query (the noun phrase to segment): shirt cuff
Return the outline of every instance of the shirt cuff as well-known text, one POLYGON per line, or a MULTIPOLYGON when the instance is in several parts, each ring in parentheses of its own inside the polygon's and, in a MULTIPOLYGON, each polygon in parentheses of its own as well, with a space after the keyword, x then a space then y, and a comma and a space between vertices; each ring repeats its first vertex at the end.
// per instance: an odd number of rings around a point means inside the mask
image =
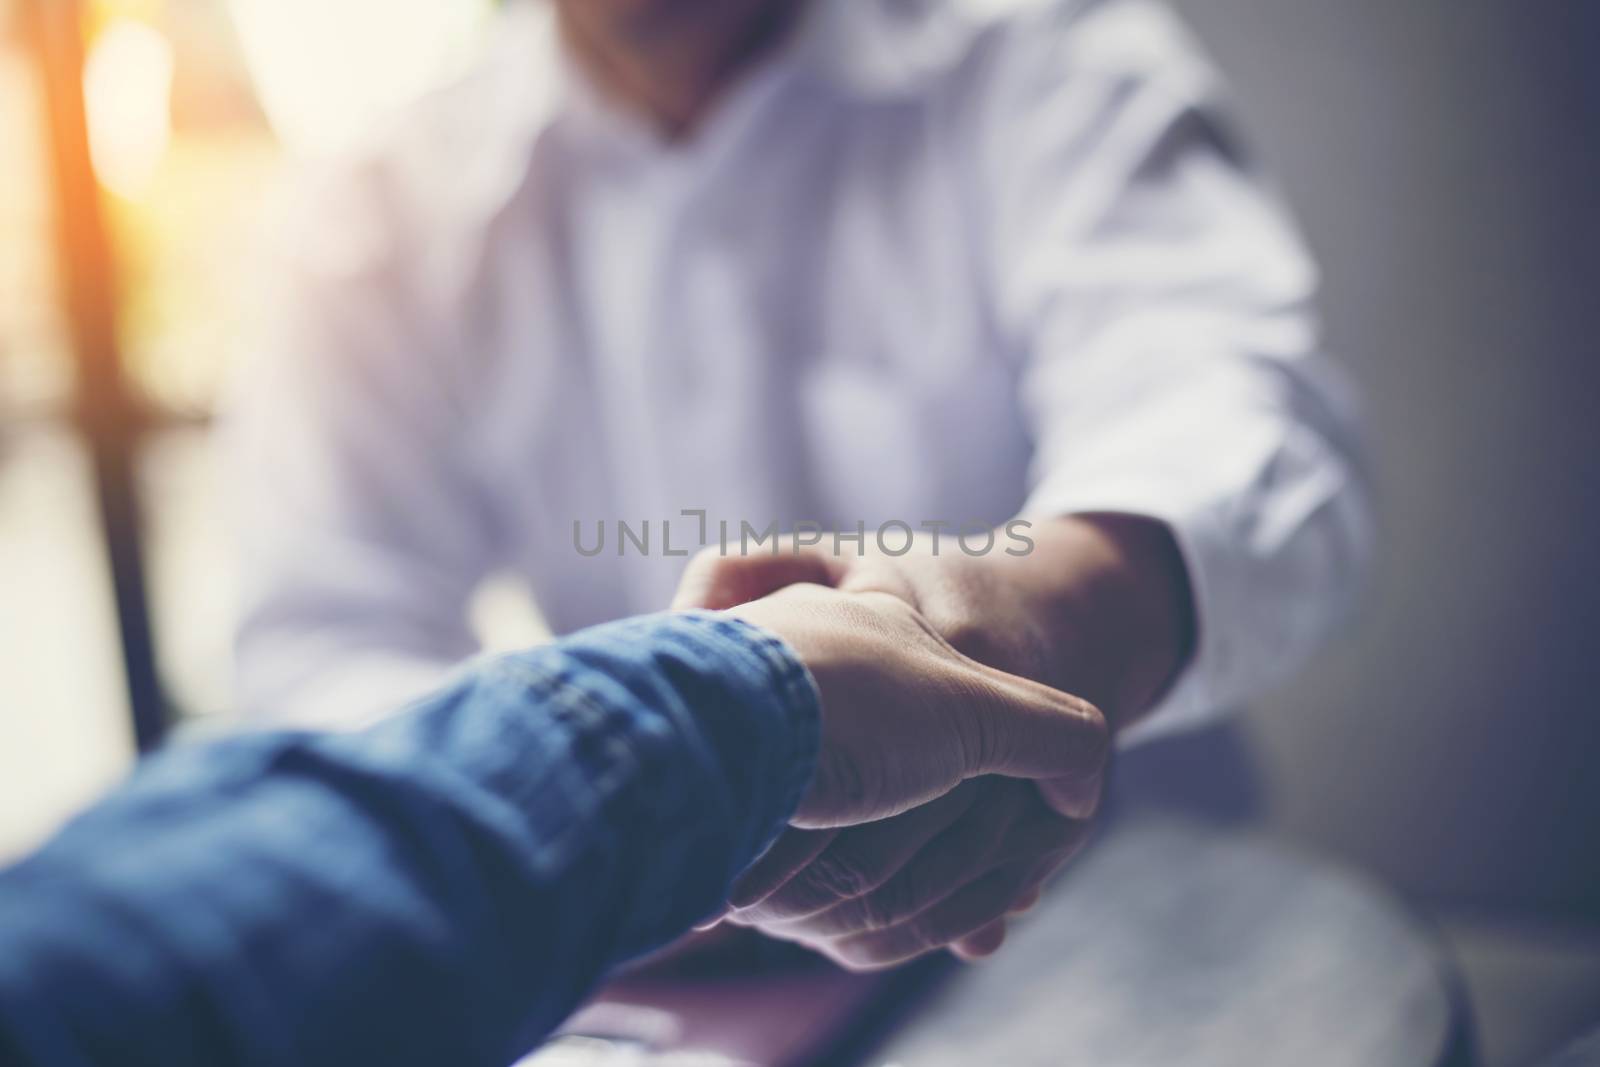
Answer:
POLYGON ((756 847, 746 860, 751 863, 781 831, 793 815, 813 777, 821 743, 821 710, 819 690, 808 669, 789 645, 771 631, 737 617, 721 613, 694 611, 679 614, 687 623, 704 628, 705 635, 727 645, 724 654, 737 663, 728 681, 748 691, 741 703, 748 708, 770 709, 774 727, 768 736, 771 758, 763 762, 770 769, 765 780, 756 783, 756 847))

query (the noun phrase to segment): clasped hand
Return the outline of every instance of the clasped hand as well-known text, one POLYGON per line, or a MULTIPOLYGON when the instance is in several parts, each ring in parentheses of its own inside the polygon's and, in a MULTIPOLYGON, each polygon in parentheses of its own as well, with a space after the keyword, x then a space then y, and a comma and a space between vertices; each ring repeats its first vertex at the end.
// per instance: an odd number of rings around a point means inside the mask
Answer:
POLYGON ((1098 709, 1083 700, 962 654, 906 596, 886 591, 845 591, 824 585, 854 586, 814 556, 752 562, 711 554, 694 561, 675 606, 726 609, 781 636, 808 666, 822 696, 822 744, 814 779, 788 829, 734 885, 724 921, 807 945, 852 970, 888 966, 946 946, 965 959, 986 956, 1001 947, 1009 917, 1036 903, 1043 882, 1083 846, 1099 798, 1109 747, 1107 722, 1098 709))

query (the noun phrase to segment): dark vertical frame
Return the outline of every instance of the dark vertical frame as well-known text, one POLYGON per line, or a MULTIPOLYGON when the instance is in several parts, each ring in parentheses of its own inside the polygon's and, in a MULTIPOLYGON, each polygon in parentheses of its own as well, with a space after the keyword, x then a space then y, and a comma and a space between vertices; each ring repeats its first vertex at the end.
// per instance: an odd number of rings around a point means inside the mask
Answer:
POLYGON ((116 272, 90 156, 82 83, 83 57, 81 6, 77 0, 23 0, 20 13, 25 39, 38 66, 42 84, 56 222, 57 260, 76 374, 72 420, 89 449, 102 534, 112 582, 124 670, 137 746, 142 753, 160 743, 168 723, 168 707, 158 674, 146 592, 136 461, 145 421, 142 409, 129 389, 118 347, 116 272))

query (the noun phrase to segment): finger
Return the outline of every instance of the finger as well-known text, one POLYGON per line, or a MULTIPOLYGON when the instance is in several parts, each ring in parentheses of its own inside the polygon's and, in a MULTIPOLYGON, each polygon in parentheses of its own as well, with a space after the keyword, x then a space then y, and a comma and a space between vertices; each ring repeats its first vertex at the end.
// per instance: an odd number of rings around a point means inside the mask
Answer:
POLYGON ((791 828, 782 833, 758 860, 737 879, 729 895, 728 904, 732 910, 748 908, 761 901, 792 878, 828 847, 840 830, 804 830, 791 828))
POLYGON ((1007 925, 1005 919, 997 919, 974 933, 953 942, 950 947, 952 953, 965 962, 975 962, 992 955, 1004 944, 1007 931, 1007 925))
POLYGON ((991 803, 975 805, 966 818, 926 846, 892 878, 871 893, 804 919, 801 924, 810 935, 836 938, 890 927, 910 920, 997 867, 1025 860, 1056 869, 1070 857, 1088 836, 1087 826, 1054 815, 1026 792, 1026 783, 1010 783, 1021 799, 997 798, 991 803), (1032 810, 1025 815, 1018 810, 1025 805, 1032 810))
POLYGON ((1007 917, 1019 917, 1032 911, 1040 902, 1042 898, 1042 886, 1037 886, 1024 892, 1012 905, 1007 913, 1007 917))
POLYGON ((1007 908, 1028 886, 1035 864, 1019 863, 999 868, 963 888, 909 921, 890 928, 833 941, 829 952, 854 969, 869 969, 897 964, 951 944, 977 932, 997 920, 1003 920, 1007 908))
POLYGON ((752 906, 744 905, 732 918, 742 924, 792 921, 832 908, 841 902, 867 895, 891 879, 927 844, 964 818, 986 791, 983 783, 976 781, 963 784, 945 795, 898 816, 845 830, 783 885, 752 906))
POLYGON ((1103 770, 1082 775, 1071 775, 1035 781, 1041 797, 1051 809, 1068 818, 1085 821, 1092 819, 1098 811, 1104 793, 1105 776, 1103 770))
POLYGON ((997 858, 1014 825, 1030 809, 1043 808, 1027 783, 992 777, 971 781, 964 789, 974 790, 974 799, 963 815, 911 857, 893 876, 869 893, 839 903, 799 923, 809 935, 836 938, 889 927, 906 921, 997 866, 997 858))
POLYGON ((809 547, 796 548, 789 538, 777 543, 776 552, 751 555, 723 555, 724 547, 705 548, 691 560, 679 584, 671 605, 674 610, 701 609, 724 610, 758 599, 787 586, 800 583, 834 585, 837 575, 831 556, 809 547))
POLYGON ((1040 783, 1040 794, 1053 809, 1068 818, 1087 819, 1097 810, 1110 750, 1109 732, 1103 715, 1090 703, 1031 681, 975 664, 985 675, 984 696, 970 711, 979 718, 974 725, 977 739, 974 773, 1033 779, 1040 783))
MULTIPOLYGON (((1034 866, 1024 883, 1017 897, 1003 915, 974 933, 955 940, 949 947, 958 958, 968 962, 993 954, 1005 940, 1011 918, 1021 915, 1037 905, 1042 898, 1043 884, 1062 861, 1050 860, 1034 866)), ((773 926, 762 931, 768 936, 800 945, 826 956, 842 967, 853 969, 873 969, 873 965, 865 965, 841 952, 837 947, 839 939, 817 937, 801 929, 773 926)))
POLYGON ((1058 858, 1050 858, 1035 866, 1019 895, 1006 910, 1004 919, 996 920, 975 933, 957 940, 950 946, 953 953, 965 962, 971 962, 994 954, 1004 942, 1008 928, 1007 920, 1025 915, 1037 906, 1042 898, 1044 882, 1070 857, 1070 852, 1058 858))
POLYGON ((1089 835, 1085 834, 1067 853, 1057 857, 1048 857, 1034 868, 1017 897, 1007 909, 1005 915, 1007 921, 1023 917, 1037 907, 1041 901, 1046 883, 1087 841, 1089 835))

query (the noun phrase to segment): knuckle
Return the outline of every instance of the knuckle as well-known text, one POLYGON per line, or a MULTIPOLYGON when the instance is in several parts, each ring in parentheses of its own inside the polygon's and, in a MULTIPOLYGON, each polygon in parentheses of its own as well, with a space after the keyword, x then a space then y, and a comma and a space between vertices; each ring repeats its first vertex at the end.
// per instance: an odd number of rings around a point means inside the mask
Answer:
POLYGON ((1071 697, 1072 711, 1082 721, 1086 757, 1092 758, 1101 767, 1109 759, 1112 746, 1111 732, 1106 717, 1098 707, 1080 698, 1071 697))
POLYGON ((698 550, 690 560, 680 580, 676 600, 677 606, 685 608, 700 608, 719 605, 726 599, 722 587, 730 582, 734 571, 728 559, 722 556, 716 548, 708 547, 698 550))
POLYGON ((876 891, 863 900, 860 915, 864 928, 868 930, 880 930, 890 927, 902 913, 897 903, 898 893, 895 883, 890 883, 876 891))
POLYGON ((873 929, 887 929, 917 914, 927 896, 927 878, 913 865, 908 865, 863 900, 864 921, 873 929))
POLYGON ((686 574, 706 579, 713 579, 729 569, 727 557, 722 556, 718 548, 709 546, 698 549, 691 558, 686 568, 686 574))
POLYGON ((905 933, 899 942, 897 955, 902 958, 910 958, 938 950, 957 938, 955 934, 947 934, 945 925, 934 919, 904 924, 905 933))
POLYGON ((1047 681, 1048 647, 1030 625, 1011 619, 997 618, 990 612, 977 613, 964 601, 936 613, 932 621, 946 642, 967 658, 1014 675, 1039 681, 1047 681))
POLYGON ((831 850, 816 858, 803 874, 807 887, 818 897, 840 900, 857 898, 873 889, 873 878, 866 866, 857 858, 842 850, 831 850))
POLYGON ((800 920, 795 926, 811 936, 827 940, 837 939, 864 932, 866 928, 862 915, 860 899, 841 902, 800 920))
POLYGON ((981 624, 968 613, 952 616, 938 620, 938 627, 945 640, 960 653, 974 660, 1004 669, 1003 664, 995 662, 1002 650, 991 628, 981 624))
POLYGON ((1038 673, 1037 664, 1017 646, 1016 642, 994 628, 974 621, 965 620, 942 632, 949 644, 968 659, 1019 677, 1034 678, 1038 673))

